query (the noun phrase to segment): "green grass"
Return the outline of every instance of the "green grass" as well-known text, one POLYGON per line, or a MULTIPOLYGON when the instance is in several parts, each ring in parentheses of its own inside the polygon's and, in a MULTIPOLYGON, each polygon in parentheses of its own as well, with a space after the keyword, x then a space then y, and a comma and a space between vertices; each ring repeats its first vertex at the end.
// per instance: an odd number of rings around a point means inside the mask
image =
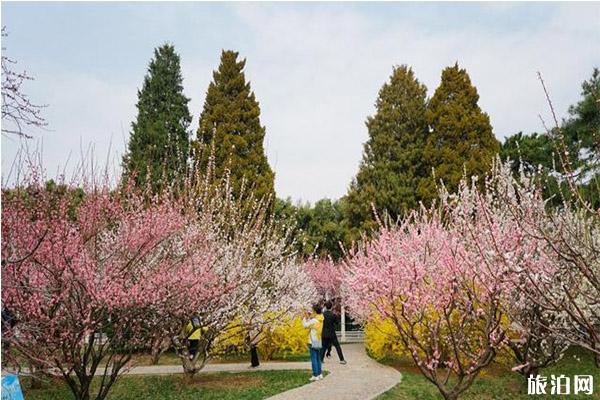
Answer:
MULTIPOLYGON (((566 396, 527 395, 527 387, 525 379, 520 375, 505 367, 495 364, 476 379, 471 388, 460 396, 460 400, 509 400, 554 399, 558 398, 573 399, 591 399, 600 400, 600 369, 596 368, 590 355, 580 351, 571 351, 557 364, 543 370, 540 374, 548 378, 547 392, 550 392, 550 374, 558 375, 563 374, 571 378, 571 392, 573 388, 573 375, 594 375, 594 395, 588 396, 583 394, 566 396), (574 356, 578 357, 581 361, 577 360, 574 356)), ((402 381, 389 391, 378 397, 378 400, 407 400, 411 399, 428 400, 437 400, 442 398, 437 388, 422 376, 414 366, 405 360, 388 360, 384 362, 390 365, 402 372, 402 381)))
MULTIPOLYGON (((250 363, 250 353, 230 353, 211 359, 209 363, 250 363)), ((296 355, 284 354, 276 354, 271 361, 310 361, 310 357, 308 353, 296 355)), ((158 365, 180 365, 182 360, 173 352, 165 352, 159 359, 158 365)), ((147 354, 138 354, 133 356, 133 364, 136 366, 146 366, 151 365, 151 356, 147 354)), ((261 363, 266 361, 259 357, 261 363)))
MULTIPOLYGON (((218 400, 224 400, 243 399, 247 400, 262 399, 287 390, 309 383, 310 372, 298 370, 286 370, 284 371, 257 371, 237 373, 220 373, 200 374, 196 375, 193 382, 186 382, 182 374, 163 376, 123 376, 113 387, 108 397, 109 400, 142 400, 146 399, 161 400, 218 400)), ((27 389, 27 382, 23 382, 25 398, 29 400, 62 400, 73 399, 71 393, 60 381, 45 383, 45 388, 35 390, 27 389)))

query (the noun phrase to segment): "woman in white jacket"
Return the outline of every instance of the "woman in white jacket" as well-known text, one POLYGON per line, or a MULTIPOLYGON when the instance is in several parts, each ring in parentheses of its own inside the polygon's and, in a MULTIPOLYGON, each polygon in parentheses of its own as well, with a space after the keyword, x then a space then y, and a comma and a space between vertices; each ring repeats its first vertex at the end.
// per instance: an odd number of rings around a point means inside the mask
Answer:
POLYGON ((308 345, 311 359, 312 371, 312 376, 309 380, 314 381, 323 379, 320 352, 322 348, 322 340, 321 338, 324 318, 322 314, 322 308, 317 303, 312 307, 314 312, 312 315, 307 311, 304 316, 303 321, 303 326, 310 329, 308 336, 308 345))

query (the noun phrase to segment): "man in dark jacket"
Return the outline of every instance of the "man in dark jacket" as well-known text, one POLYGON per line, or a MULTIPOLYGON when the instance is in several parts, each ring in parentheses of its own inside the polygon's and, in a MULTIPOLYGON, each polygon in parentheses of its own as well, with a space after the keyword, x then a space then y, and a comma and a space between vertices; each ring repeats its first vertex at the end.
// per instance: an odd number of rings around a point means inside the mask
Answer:
POLYGON ((331 310, 332 308, 332 304, 329 300, 325 302, 325 311, 323 312, 324 320, 323 322, 322 339, 321 360, 323 361, 326 351, 331 351, 331 345, 335 346, 341 364, 346 364, 342 351, 340 344, 339 344, 335 330, 335 325, 337 318, 331 310))

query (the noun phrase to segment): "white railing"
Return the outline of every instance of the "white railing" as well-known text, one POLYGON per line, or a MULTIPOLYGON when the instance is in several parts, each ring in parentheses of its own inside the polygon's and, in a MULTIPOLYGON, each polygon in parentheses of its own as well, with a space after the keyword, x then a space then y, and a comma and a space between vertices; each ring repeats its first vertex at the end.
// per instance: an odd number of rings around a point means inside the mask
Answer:
POLYGON ((364 340, 364 331, 360 330, 355 330, 357 331, 344 331, 346 332, 339 331, 335 331, 339 339, 340 337, 340 342, 345 343, 363 342, 364 340))

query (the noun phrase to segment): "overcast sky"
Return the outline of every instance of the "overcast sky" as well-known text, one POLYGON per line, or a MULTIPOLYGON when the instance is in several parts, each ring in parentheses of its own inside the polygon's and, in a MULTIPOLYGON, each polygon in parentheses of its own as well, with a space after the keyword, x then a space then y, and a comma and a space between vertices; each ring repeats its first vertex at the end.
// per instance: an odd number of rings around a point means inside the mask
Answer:
MULTIPOLYGON (((18 61, 18 68, 25 69, 37 79, 24 87, 35 102, 49 104, 44 113, 49 123, 49 131, 37 134, 28 147, 42 146, 44 161, 51 176, 70 158, 70 164, 92 145, 97 158, 106 159, 108 152, 116 166, 126 146, 138 92, 154 47, 167 42, 173 43, 181 57, 185 91, 194 120, 191 128, 195 131, 212 71, 217 67, 221 49, 234 49, 247 59, 246 73, 262 109, 261 122, 266 126, 265 148, 275 175, 277 196, 313 201, 324 197, 337 198, 343 195, 357 170, 367 133, 364 122, 373 112, 378 89, 387 80, 394 65, 409 64, 432 95, 439 82, 441 70, 457 61, 468 71, 479 92, 481 108, 490 115, 495 134, 499 139, 519 131, 530 132, 543 130, 538 115, 550 119, 536 72, 542 71, 559 115, 565 117, 568 106, 579 99, 581 81, 590 78, 593 66, 600 66, 600 4, 514 3, 423 3, 258 3, 2 3, 2 22, 11 34, 3 43, 5 54, 18 61)), ((2 166, 4 175, 21 145, 17 139, 2 137, 2 166)))

